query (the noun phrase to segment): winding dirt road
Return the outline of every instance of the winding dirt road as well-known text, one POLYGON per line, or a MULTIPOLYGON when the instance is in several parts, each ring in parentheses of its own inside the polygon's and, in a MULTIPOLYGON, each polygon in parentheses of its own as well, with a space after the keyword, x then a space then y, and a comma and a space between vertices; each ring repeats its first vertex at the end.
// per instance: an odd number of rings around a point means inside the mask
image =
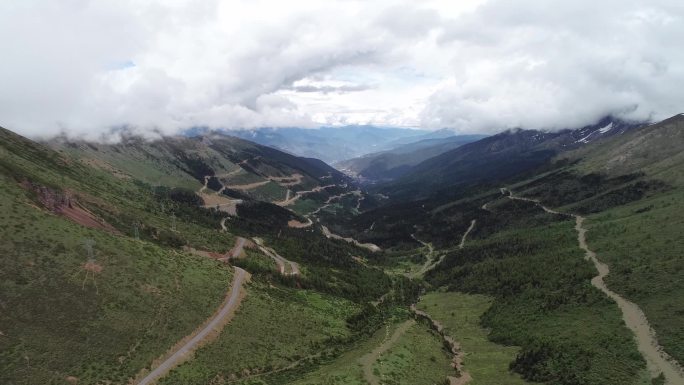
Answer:
POLYGON ((434 253, 434 248, 432 243, 428 243, 421 240, 416 237, 415 234, 411 234, 411 237, 418 242, 428 249, 426 257, 426 262, 422 265, 420 269, 412 274, 409 274, 409 278, 414 278, 422 276, 436 264, 434 253))
POLYGON ((245 281, 249 279, 249 274, 241 268, 235 267, 235 274, 230 291, 226 299, 216 315, 201 329, 190 337, 188 341, 175 348, 171 354, 148 374, 139 381, 136 385, 143 385, 154 384, 157 380, 165 375, 173 368, 188 359, 199 345, 213 336, 217 336, 226 324, 231 319, 234 312, 240 305, 241 299, 242 286, 245 281))
POLYGON ((241 237, 237 237, 236 242, 233 248, 226 253, 224 257, 218 259, 221 261, 226 262, 228 262, 230 259, 234 259, 239 257, 242 253, 247 241, 245 238, 241 237))
POLYGON ((288 260, 280 255, 273 249, 264 245, 262 240, 258 238, 253 238, 253 239, 260 251, 274 260, 278 267, 280 274, 285 276, 290 275, 300 275, 300 271, 298 263, 288 260), (285 271, 287 266, 289 266, 289 272, 285 271))
POLYGON ((226 187, 219 179, 219 183, 222 185, 221 189, 217 192, 208 193, 204 192, 207 188, 208 180, 213 176, 204 176, 205 183, 204 186, 197 191, 197 193, 203 201, 204 205, 200 206, 207 209, 214 209, 214 208, 233 216, 237 215, 237 211, 236 209, 237 205, 244 202, 240 199, 232 199, 221 194, 226 187))
POLYGON ((469 234, 474 228, 476 224, 476 220, 474 219, 472 219, 470 225, 464 234, 463 234, 460 242, 458 248, 461 249, 464 247, 467 237, 469 234))
POLYGON ((360 247, 365 248, 373 252, 376 252, 381 250, 380 246, 370 243, 362 243, 350 237, 343 237, 339 235, 332 233, 326 226, 322 225, 321 226, 324 235, 328 238, 343 240, 349 243, 352 243, 360 247))
POLYGON ((204 182, 203 186, 199 189, 198 193, 201 194, 203 193, 206 188, 207 190, 208 180, 212 177, 210 176, 204 176, 204 182))
POLYGON ((290 187, 296 185, 301 184, 304 177, 302 174, 296 173, 289 176, 279 177, 268 177, 268 179, 277 183, 283 187, 290 187))
POLYGON ((669 356, 658 343, 655 331, 650 325, 643 311, 635 304, 609 289, 603 280, 609 273, 609 267, 598 259, 596 253, 589 248, 586 241, 586 234, 588 230, 583 226, 585 218, 579 215, 562 213, 546 207, 539 200, 515 196, 510 190, 502 187, 501 192, 511 199, 532 202, 548 213, 574 217, 576 222, 575 229, 578 234, 578 245, 585 253, 585 258, 592 261, 599 274, 591 280, 592 285, 599 289, 610 298, 614 300, 622 311, 623 319, 627 326, 634 334, 638 349, 646 361, 651 377, 657 377, 662 373, 665 378, 665 385, 684 385, 684 371, 679 363, 669 356))
POLYGON ((293 197, 291 197, 291 191, 288 189, 285 200, 281 201, 277 201, 271 202, 282 207, 288 206, 293 204, 303 196, 307 194, 312 193, 319 192, 331 187, 337 186, 333 184, 334 185, 330 185, 320 186, 316 187, 311 190, 297 191, 293 197))
MULTIPOLYGON (((428 248, 428 259, 425 263, 420 270, 410 276, 412 278, 418 277, 423 275, 441 263, 447 255, 443 253, 435 262, 434 257, 434 249, 431 243, 426 243, 416 238, 414 234, 412 234, 411 237, 428 248)), ((470 223, 469 227, 463 234, 459 243, 458 248, 462 249, 464 246, 468 236, 474 228, 476 224, 476 220, 474 218, 470 223)))

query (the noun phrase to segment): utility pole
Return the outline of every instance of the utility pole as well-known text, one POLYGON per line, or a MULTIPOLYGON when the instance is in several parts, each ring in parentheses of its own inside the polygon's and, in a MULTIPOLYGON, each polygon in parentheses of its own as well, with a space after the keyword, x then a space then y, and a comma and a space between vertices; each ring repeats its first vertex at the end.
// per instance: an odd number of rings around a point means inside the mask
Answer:
POLYGON ((86 250, 88 257, 89 262, 94 262, 94 254, 93 247, 95 246, 96 242, 92 238, 88 238, 83 240, 83 245, 86 250))
POLYGON ((82 285, 82 290, 84 290, 86 282, 89 277, 91 278, 96 289, 96 294, 99 292, 95 278, 95 275, 101 271, 102 267, 96 263, 93 248, 96 243, 94 239, 88 238, 83 240, 83 245, 85 249, 88 256, 88 261, 82 266, 85 271, 85 276, 82 285))

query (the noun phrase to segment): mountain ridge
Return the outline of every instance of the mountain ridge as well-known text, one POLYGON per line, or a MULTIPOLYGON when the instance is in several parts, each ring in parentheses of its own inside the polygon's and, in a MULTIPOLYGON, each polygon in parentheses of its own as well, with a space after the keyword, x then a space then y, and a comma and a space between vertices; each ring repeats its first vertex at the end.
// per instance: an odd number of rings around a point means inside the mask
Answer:
POLYGON ((431 191, 456 186, 465 186, 469 184, 485 182, 507 176, 513 176, 521 172, 539 167, 560 153, 583 146, 596 141, 614 136, 644 126, 640 124, 624 122, 607 116, 595 124, 572 130, 568 129, 553 132, 519 129, 510 129, 489 137, 464 145, 423 161, 412 168, 410 172, 395 180, 375 187, 374 190, 389 196, 393 194, 400 199, 409 199, 412 195, 424 196, 431 191))

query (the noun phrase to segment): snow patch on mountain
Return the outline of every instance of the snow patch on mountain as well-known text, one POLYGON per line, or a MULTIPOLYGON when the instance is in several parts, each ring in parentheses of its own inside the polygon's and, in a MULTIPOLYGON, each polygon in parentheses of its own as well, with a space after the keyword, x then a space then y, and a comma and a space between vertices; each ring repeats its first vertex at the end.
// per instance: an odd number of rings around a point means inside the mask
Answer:
POLYGON ((604 127, 599 129, 599 130, 601 134, 604 134, 613 129, 614 125, 613 126, 613 122, 610 122, 609 124, 604 127))

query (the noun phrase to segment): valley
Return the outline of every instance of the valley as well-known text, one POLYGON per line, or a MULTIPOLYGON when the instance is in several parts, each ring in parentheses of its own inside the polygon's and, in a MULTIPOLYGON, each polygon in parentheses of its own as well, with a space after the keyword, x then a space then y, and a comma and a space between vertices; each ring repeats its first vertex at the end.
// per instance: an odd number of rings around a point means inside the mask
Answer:
MULTIPOLYGON (((391 168, 375 167, 373 184, 344 174, 316 159, 304 158, 218 132, 195 137, 166 137, 151 141, 131 137, 115 145, 61 139, 40 144, 3 129, 0 133, 0 202, 3 227, 0 311, 0 383, 13 385, 42 383, 91 384, 451 384, 676 385, 684 383, 684 351, 682 263, 681 216, 675 215, 684 205, 684 132, 682 116, 639 128, 615 121, 554 133, 508 131, 494 136, 451 139, 400 173, 391 168), (664 149, 644 156, 643 147, 664 149)), ((400 150, 431 148, 445 138, 396 144, 400 150)))

